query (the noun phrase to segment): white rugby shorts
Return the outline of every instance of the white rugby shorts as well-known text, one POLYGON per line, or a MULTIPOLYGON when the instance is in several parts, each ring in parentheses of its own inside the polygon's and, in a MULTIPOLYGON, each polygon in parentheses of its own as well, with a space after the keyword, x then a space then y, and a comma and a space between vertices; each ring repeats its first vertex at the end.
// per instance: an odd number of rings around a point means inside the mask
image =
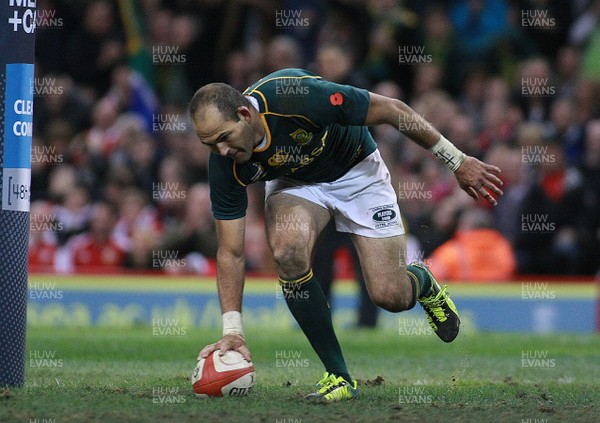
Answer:
POLYGON ((389 172, 378 149, 349 170, 346 174, 332 182, 310 183, 300 181, 285 177, 266 182, 265 197, 280 192, 303 198, 329 210, 335 221, 336 229, 341 232, 346 232, 372 238, 384 238, 404 234, 404 230, 395 192, 392 186, 389 172))

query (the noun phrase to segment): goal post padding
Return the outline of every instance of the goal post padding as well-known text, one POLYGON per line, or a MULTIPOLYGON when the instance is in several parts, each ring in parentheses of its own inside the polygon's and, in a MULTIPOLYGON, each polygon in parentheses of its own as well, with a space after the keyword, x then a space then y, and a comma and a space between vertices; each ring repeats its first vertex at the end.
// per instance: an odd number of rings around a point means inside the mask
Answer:
POLYGON ((36 15, 35 0, 5 0, 0 3, 0 189, 1 193, 0 216, 0 387, 19 387, 24 384, 26 356, 25 346, 26 336, 28 252, 31 163, 31 148, 33 125, 34 69, 34 51, 36 15))

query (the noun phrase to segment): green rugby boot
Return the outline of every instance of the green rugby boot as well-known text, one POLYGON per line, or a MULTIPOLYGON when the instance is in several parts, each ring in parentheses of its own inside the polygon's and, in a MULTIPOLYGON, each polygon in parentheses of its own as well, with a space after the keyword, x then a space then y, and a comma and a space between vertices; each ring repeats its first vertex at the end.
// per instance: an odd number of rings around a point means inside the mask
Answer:
POLYGON ((319 402, 330 402, 344 400, 349 400, 355 398, 358 394, 357 383, 355 379, 351 384, 342 377, 341 376, 337 377, 333 374, 325 372, 323 379, 317 383, 317 391, 304 397, 307 400, 319 402))
POLYGON ((457 336, 459 332, 460 321, 456 307, 450 297, 445 284, 442 289, 434 276, 426 264, 420 261, 411 263, 411 265, 419 268, 425 271, 428 275, 431 281, 431 291, 430 295, 417 298, 426 314, 430 325, 439 338, 446 342, 452 342, 457 336))

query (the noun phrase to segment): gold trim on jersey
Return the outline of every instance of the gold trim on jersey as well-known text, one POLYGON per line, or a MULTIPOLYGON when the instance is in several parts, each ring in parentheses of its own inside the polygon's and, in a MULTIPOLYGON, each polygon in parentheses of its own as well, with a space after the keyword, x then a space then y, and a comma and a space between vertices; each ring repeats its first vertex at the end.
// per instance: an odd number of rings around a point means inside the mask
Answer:
POLYGON ((253 91, 250 92, 249 95, 255 92, 262 98, 264 106, 265 112, 266 113, 268 113, 268 105, 265 97, 262 92, 253 90, 253 91))
POLYGON ((294 117, 301 118, 307 121, 316 128, 319 128, 319 126, 317 125, 304 115, 290 114, 283 114, 271 112, 266 113, 266 114, 275 116, 284 117, 294 117))
POLYGON ((270 147, 271 143, 271 133, 265 118, 264 114, 260 114, 260 117, 266 132, 267 141, 264 147, 260 148, 257 148, 253 149, 253 152, 257 152, 257 153, 265 151, 270 147))
POLYGON ((269 107, 266 99, 264 95, 261 91, 255 90, 254 90, 249 94, 256 93, 262 98, 264 106, 265 112, 261 113, 261 117, 264 114, 268 115, 272 115, 282 117, 294 117, 301 118, 307 121, 316 128, 320 127, 317 125, 308 118, 306 116, 297 114, 285 114, 277 113, 269 111, 269 107))
POLYGON ((243 187, 246 187, 247 185, 248 184, 244 184, 239 178, 237 174, 236 168, 236 164, 234 161, 233 166, 233 173, 234 177, 239 184, 243 187))

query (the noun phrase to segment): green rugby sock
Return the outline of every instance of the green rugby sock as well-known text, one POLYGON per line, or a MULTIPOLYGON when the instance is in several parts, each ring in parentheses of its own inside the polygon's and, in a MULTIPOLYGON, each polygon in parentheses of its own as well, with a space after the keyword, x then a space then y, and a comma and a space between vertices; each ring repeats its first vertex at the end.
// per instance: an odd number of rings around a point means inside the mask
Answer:
POLYGON ((340 346, 333 328, 330 307, 320 285, 316 280, 311 268, 307 273, 297 278, 289 280, 279 278, 280 285, 282 286, 283 294, 289 309, 313 348, 323 363, 327 372, 340 376, 352 384, 340 346))
MULTIPOLYGON (((419 298, 425 297, 431 294, 431 281, 429 276, 426 271, 422 269, 411 264, 407 266, 407 273, 409 277, 413 281, 415 281, 419 289, 419 293, 415 295, 419 298)), ((413 291, 415 287, 413 284, 413 291)))

